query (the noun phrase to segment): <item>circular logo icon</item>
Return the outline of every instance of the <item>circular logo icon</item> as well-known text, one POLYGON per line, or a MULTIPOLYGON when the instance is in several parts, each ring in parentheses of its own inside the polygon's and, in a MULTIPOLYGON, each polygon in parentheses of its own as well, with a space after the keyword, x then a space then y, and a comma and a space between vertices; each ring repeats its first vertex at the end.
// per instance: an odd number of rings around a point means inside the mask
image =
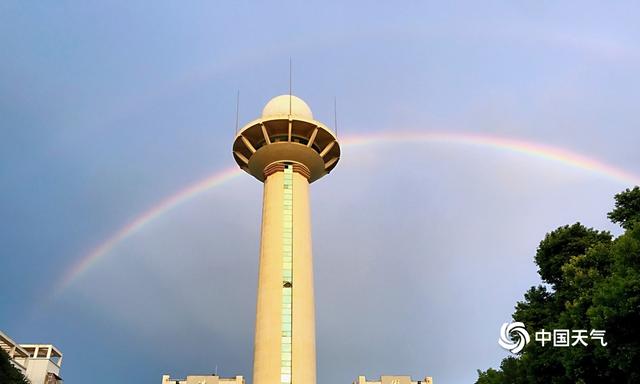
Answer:
POLYGON ((526 344, 530 342, 530 337, 522 322, 515 322, 511 323, 503 323, 500 330, 500 336, 498 340, 498 344, 505 349, 515 354, 519 353, 523 349, 526 344), (514 335, 514 340, 510 337, 514 335))

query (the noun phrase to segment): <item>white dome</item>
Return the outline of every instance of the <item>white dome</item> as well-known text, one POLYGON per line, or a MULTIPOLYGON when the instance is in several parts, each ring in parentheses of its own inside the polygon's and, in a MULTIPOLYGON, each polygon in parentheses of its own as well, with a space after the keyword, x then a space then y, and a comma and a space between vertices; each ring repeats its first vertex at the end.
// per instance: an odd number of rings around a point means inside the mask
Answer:
POLYGON ((291 115, 307 119, 313 119, 312 111, 308 105, 301 99, 292 95, 281 95, 271 99, 264 107, 262 113, 263 118, 274 116, 289 115, 291 111, 291 115))

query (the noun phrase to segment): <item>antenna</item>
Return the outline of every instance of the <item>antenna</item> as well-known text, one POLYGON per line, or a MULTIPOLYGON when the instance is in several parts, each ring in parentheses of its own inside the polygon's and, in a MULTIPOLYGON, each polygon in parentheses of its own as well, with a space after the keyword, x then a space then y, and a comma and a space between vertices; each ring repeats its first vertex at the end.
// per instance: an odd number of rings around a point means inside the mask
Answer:
POLYGON ((292 111, 292 59, 290 56, 289 65, 289 111, 289 115, 291 115, 292 111))
POLYGON ((336 137, 338 136, 338 132, 337 113, 337 99, 334 95, 334 127, 336 135, 336 137))
POLYGON ((238 89, 237 93, 236 104, 236 114, 235 131, 236 135, 238 133, 239 125, 239 106, 240 96, 240 92, 238 89))

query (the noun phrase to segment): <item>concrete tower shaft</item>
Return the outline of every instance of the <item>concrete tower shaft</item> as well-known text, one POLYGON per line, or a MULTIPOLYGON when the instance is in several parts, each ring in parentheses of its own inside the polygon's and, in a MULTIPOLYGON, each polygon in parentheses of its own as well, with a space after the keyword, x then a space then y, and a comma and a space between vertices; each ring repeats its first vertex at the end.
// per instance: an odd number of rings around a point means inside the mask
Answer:
POLYGON ((314 120, 310 108, 300 98, 284 94, 273 99, 264 108, 262 117, 246 125, 236 136, 233 147, 233 154, 240 167, 264 183, 258 290, 256 313, 253 384, 316 384, 315 315, 309 196, 309 184, 327 174, 338 162, 340 150, 336 137, 326 126, 314 120))

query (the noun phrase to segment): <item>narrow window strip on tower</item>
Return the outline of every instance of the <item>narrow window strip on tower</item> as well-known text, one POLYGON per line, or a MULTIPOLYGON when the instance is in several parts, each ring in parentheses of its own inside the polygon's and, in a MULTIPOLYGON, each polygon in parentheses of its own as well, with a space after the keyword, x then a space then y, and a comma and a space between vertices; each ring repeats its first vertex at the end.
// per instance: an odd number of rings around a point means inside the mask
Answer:
POLYGON ((293 220, 292 211, 293 169, 292 165, 285 165, 284 171, 283 218, 283 231, 282 270, 283 281, 282 294, 281 329, 282 333, 281 338, 281 384, 291 384, 292 372, 292 324, 293 258, 293 247, 292 236, 293 220))

